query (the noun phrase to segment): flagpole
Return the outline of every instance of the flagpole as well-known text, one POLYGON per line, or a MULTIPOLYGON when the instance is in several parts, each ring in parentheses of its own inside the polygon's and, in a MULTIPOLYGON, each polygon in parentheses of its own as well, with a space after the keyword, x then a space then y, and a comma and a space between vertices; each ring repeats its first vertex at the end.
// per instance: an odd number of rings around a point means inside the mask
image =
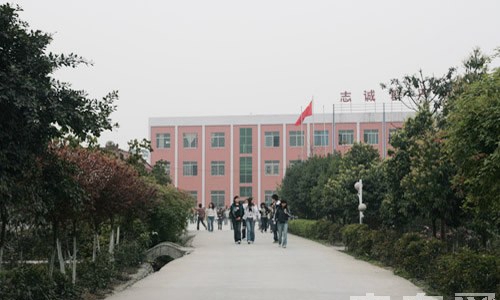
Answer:
POLYGON ((314 97, 312 96, 311 100, 312 110, 311 108, 312 114, 313 123, 312 126, 312 134, 313 138, 311 142, 311 152, 310 150, 311 157, 314 156, 314 130, 315 124, 314 107, 314 97))
MULTIPOLYGON (((325 108, 323 104, 323 135, 326 134, 326 130, 325 113, 325 108)), ((325 145, 323 145, 324 151, 324 156, 326 157, 327 148, 327 144, 325 145)), ((325 141, 326 143, 326 140, 325 141)))
MULTIPOLYGON (((301 121, 301 131, 299 137, 304 134, 303 127, 302 109, 302 105, 300 108, 300 113, 299 117, 301 121)), ((301 161, 305 160, 303 159, 304 153, 304 146, 305 145, 301 146, 301 161)), ((305 140, 304 136, 302 136, 303 144, 305 144, 304 141, 305 140)))

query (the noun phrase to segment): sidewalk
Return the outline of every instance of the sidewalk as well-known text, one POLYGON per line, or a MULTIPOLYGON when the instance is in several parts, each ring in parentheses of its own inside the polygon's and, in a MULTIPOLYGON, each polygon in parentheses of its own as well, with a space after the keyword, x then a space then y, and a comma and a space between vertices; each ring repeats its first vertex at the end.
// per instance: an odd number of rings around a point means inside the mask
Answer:
POLYGON ((391 300, 401 300, 403 296, 414 296, 423 291, 403 278, 396 276, 390 271, 374 266, 366 262, 357 260, 350 256, 334 249, 299 237, 289 235, 288 247, 283 249, 272 243, 272 234, 256 232, 255 244, 248 244, 244 241, 240 246, 233 242, 233 232, 227 227, 222 231, 209 232, 203 229, 199 231, 192 231, 196 236, 193 243, 195 249, 193 253, 168 264, 158 272, 142 280, 126 290, 106 299, 113 300, 152 300, 195 299, 199 300, 226 299, 256 299, 260 300, 303 299, 347 300, 351 296, 361 296, 371 292, 378 296, 391 296, 391 300))

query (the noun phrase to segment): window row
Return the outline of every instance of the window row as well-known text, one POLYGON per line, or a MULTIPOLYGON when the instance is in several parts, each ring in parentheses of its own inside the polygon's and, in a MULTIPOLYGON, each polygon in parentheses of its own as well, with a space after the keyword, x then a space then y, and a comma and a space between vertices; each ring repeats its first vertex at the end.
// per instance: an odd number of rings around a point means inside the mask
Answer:
MULTIPOLYGON (((240 128, 240 141, 239 146, 241 154, 252 154, 252 128, 240 128)), ((264 132, 264 145, 268 148, 280 147, 280 131, 264 132)), ((289 147, 303 147, 305 142, 304 131, 289 131, 289 147)), ((329 146, 329 130, 314 130, 314 146, 329 146)), ((354 130, 338 130, 338 145, 352 145, 354 142, 354 130)), ((194 149, 198 147, 198 137, 197 133, 183 133, 183 147, 186 149, 194 149)), ((363 142, 369 144, 378 144, 379 136, 379 129, 366 129, 363 133, 363 142)), ((171 137, 169 133, 158 133, 156 136, 156 147, 160 149, 171 148, 171 137)), ((225 148, 225 133, 221 132, 211 133, 211 148, 225 148)), ((393 135, 399 129, 389 129, 389 141, 393 135)))
MULTIPOLYGON (((226 194, 224 190, 212 190, 210 193, 210 202, 214 203, 216 208, 222 208, 226 206, 226 194)), ((252 196, 253 190, 251 186, 241 186, 239 189, 239 196, 242 198, 246 198, 252 196)), ((270 190, 266 190, 264 193, 264 202, 269 206, 272 202, 272 195, 276 193, 276 191, 270 190)), ((188 193, 197 203, 198 199, 198 191, 188 191, 188 193)), ((228 199, 229 204, 233 199, 228 199)))
MULTIPOLYGON (((252 183, 252 174, 253 168, 252 157, 240 157, 240 183, 252 183)), ((276 160, 265 160, 264 163, 264 174, 271 176, 280 174, 280 161, 276 160)), ((183 161, 183 176, 198 176, 198 161, 183 161)), ((210 175, 215 176, 226 176, 225 167, 225 161, 211 161, 210 175)), ((171 163, 167 161, 163 162, 163 166, 167 175, 170 175, 171 171, 171 163)), ((297 163, 299 161, 291 161, 290 165, 297 163)))

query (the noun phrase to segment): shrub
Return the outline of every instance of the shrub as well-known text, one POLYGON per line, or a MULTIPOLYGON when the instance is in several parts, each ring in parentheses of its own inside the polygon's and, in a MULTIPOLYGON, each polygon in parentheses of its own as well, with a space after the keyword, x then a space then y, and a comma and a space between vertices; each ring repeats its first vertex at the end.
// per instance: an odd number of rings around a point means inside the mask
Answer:
POLYGON ((331 224, 330 227, 328 237, 327 239, 329 243, 333 245, 334 244, 342 242, 342 236, 341 232, 342 226, 338 224, 331 224))
POLYGON ((398 239, 398 235, 395 231, 384 229, 381 230, 373 231, 372 236, 372 240, 373 242, 370 255, 371 257, 380 261, 388 265, 394 265, 394 252, 395 244, 398 239))
POLYGON ((50 299, 59 300, 71 300, 80 298, 80 293, 78 289, 72 285, 71 281, 65 276, 55 271, 52 279, 48 275, 48 268, 44 265, 26 265, 6 271, 0 274, 0 299, 35 300, 46 300, 50 299))
POLYGON ((500 293, 500 259, 493 255, 471 251, 472 250, 464 249, 458 252, 441 256, 436 261, 435 266, 432 270, 432 274, 430 282, 433 287, 439 290, 443 293, 450 296, 458 292, 464 292, 477 293, 484 292, 495 293, 500 293))
POLYGON ((82 262, 79 272, 81 275, 79 282, 80 285, 88 290, 93 293, 106 288, 111 281, 117 274, 114 263, 111 260, 109 254, 105 253, 100 253, 97 257, 95 262, 89 261, 82 262))
POLYGON ((314 220, 310 220, 299 219, 295 220, 290 220, 288 224, 289 232, 296 235, 307 238, 314 238, 311 236, 314 236, 313 230, 314 224, 317 222, 314 220))
POLYGON ((135 241, 130 242, 125 242, 117 246, 117 248, 114 254, 116 266, 118 270, 123 270, 130 267, 135 267, 139 265, 143 261, 144 257, 144 252, 145 248, 140 244, 142 243, 135 241))
POLYGON ((345 226, 341 231, 342 236, 342 240, 348 251, 352 251, 358 247, 360 240, 363 235, 366 235, 369 230, 367 225, 365 224, 352 224, 345 226))
POLYGON ((428 275, 431 268, 434 263, 435 259, 445 251, 445 245, 442 241, 432 238, 430 239, 415 233, 407 233, 402 236, 395 244, 394 250, 396 267, 397 267, 406 272, 410 275, 419 279, 425 279, 428 275))

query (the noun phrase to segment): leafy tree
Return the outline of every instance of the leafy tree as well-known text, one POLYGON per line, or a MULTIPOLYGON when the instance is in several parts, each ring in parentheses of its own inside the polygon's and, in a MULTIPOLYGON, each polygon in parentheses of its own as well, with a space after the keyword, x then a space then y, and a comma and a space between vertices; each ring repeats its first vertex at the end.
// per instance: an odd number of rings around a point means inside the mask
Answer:
POLYGON ((498 214, 500 210, 500 185, 498 181, 500 175, 500 68, 489 74, 483 74, 480 79, 470 84, 455 102, 454 108, 448 116, 447 141, 447 148, 458 169, 458 173, 454 180, 455 185, 465 196, 465 207, 474 211, 476 227, 482 234, 484 244, 487 237, 494 233, 498 234, 498 230, 500 223, 500 218, 498 214))
POLYGON ((160 160, 159 159, 153 167, 153 168, 151 172, 152 176, 155 178, 157 183, 161 185, 167 185, 172 183, 170 176, 166 173, 166 169, 167 163, 165 160, 160 160))
MULTIPOLYGON (((20 9, 4 3, 0 8, 0 99, 0 110, 2 114, 0 121, 0 192, 0 253, 4 247, 8 222, 18 207, 24 205, 23 199, 14 196, 30 195, 28 191, 19 191, 30 187, 22 183, 31 181, 36 172, 33 170, 39 157, 47 151, 49 142, 56 138, 71 134, 84 140, 89 136, 99 136, 102 131, 113 128, 109 115, 115 110, 114 101, 117 97, 117 92, 110 93, 101 100, 91 99, 82 91, 73 90, 69 84, 57 81, 52 77, 52 73, 62 67, 76 67, 81 64, 88 64, 84 59, 74 54, 62 55, 47 53, 47 47, 51 41, 51 36, 37 30, 30 30, 27 23, 20 20, 18 14, 20 9)), ((27 199, 33 200, 33 196, 27 199)))

